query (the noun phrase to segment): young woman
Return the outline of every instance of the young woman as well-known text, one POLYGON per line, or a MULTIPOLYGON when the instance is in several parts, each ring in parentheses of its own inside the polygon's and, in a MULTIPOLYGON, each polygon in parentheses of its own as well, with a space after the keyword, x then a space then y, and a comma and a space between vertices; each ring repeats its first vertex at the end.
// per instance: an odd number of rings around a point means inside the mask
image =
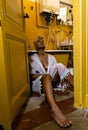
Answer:
POLYGON ((32 91, 37 92, 41 94, 42 90, 44 91, 46 98, 48 102, 51 113, 51 115, 56 122, 56 123, 62 127, 67 127, 71 125, 72 123, 72 121, 70 121, 64 116, 59 108, 56 103, 53 92, 53 87, 56 87, 63 90, 65 88, 60 88, 60 86, 58 86, 60 82, 64 82, 64 79, 68 82, 73 86, 73 77, 70 73, 68 69, 62 64, 61 63, 57 63, 55 58, 51 55, 45 52, 45 46, 44 42, 43 37, 39 36, 37 40, 34 42, 36 50, 37 50, 37 52, 31 56, 32 61, 31 64, 31 69, 32 85, 32 91))

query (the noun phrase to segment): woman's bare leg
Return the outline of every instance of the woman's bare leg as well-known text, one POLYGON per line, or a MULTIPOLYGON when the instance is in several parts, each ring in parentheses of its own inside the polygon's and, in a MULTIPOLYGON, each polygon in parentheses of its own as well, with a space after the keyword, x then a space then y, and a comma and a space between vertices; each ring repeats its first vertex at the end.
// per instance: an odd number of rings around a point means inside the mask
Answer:
POLYGON ((43 85, 43 89, 45 93, 46 97, 47 100, 52 114, 51 114, 53 118, 57 123, 59 125, 62 127, 66 127, 70 125, 71 125, 72 122, 67 119, 62 113, 58 106, 57 105, 54 97, 52 83, 51 77, 47 74, 43 76, 42 81, 43 85))
MULTIPOLYGON (((52 83, 53 88, 57 88, 58 84, 59 86, 60 81, 60 77, 58 73, 58 71, 53 78, 52 83)), ((62 96, 65 95, 69 95, 70 92, 69 91, 68 92, 66 88, 64 91, 60 90, 55 91, 55 94, 62 96)))
POLYGON ((53 76, 52 83, 53 87, 57 87, 57 86, 60 82, 60 77, 57 71, 54 77, 53 76))
POLYGON ((64 79, 66 79, 69 84, 70 82, 70 85, 74 87, 74 82, 73 77, 70 73, 68 74, 67 74, 66 78, 64 79))

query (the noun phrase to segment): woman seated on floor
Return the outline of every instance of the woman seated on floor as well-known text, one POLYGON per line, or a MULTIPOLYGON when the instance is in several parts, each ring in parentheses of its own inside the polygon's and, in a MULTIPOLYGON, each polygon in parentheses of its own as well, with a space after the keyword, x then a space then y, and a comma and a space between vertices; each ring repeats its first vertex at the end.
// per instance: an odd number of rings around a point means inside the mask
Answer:
POLYGON ((62 113, 58 106, 57 105, 54 97, 53 88, 56 87, 61 90, 66 89, 60 85, 62 84, 58 84, 64 82, 64 80, 68 82, 73 86, 73 77, 70 73, 68 69, 62 64, 61 63, 57 63, 55 58, 51 55, 46 53, 45 50, 45 46, 44 41, 42 36, 39 36, 37 40, 35 41, 34 42, 35 47, 37 51, 37 52, 32 55, 31 58, 31 70, 32 86, 32 90, 33 92, 37 92, 41 94, 42 93, 42 89, 45 94, 47 102, 48 102, 51 113, 52 118, 54 119, 59 126, 63 127, 67 127, 71 125, 72 123, 72 121, 68 120, 62 113))

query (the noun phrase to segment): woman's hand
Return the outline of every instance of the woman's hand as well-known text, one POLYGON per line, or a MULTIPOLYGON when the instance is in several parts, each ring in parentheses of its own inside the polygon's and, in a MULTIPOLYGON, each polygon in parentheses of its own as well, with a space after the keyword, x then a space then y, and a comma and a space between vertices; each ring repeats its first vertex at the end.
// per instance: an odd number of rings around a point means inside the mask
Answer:
POLYGON ((33 80, 34 80, 43 74, 31 74, 32 81, 33 80))

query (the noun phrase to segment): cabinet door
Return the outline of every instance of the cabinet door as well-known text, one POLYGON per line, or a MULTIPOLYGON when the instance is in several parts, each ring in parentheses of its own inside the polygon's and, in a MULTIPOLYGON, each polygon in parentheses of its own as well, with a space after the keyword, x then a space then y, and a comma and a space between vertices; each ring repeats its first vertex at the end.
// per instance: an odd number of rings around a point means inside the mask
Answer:
POLYGON ((9 128, 11 125, 11 124, 17 115, 23 105, 27 99, 29 95, 30 90, 29 87, 28 68, 27 61, 26 40, 24 26, 23 7, 23 1, 21 0, 1 0, 0 3, 0 15, 1 15, 0 19, 1 23, 0 32, 0 58, 1 56, 0 70, 1 74, 0 75, 0 90, 1 88, 0 97, 0 103, 4 104, 1 106, 0 107, 0 112, 2 116, 3 119, 0 118, 0 124, 2 124, 4 128, 5 129, 9 130, 9 128), (8 120, 7 118, 8 116, 8 120))

